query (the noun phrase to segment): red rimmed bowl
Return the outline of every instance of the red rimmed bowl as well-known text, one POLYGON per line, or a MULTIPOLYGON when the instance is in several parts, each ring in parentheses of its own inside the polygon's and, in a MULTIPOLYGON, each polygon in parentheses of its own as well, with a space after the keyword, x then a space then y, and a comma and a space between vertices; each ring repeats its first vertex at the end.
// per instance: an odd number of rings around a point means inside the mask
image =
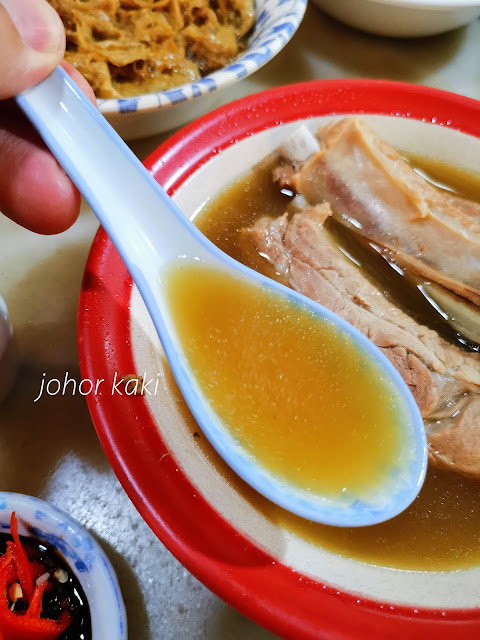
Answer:
MULTIPOLYGON (((82 377, 101 382, 87 399, 101 442, 123 486, 150 527, 179 560, 209 588, 252 619, 284 637, 299 639, 440 639, 477 638, 480 631, 480 568, 445 571, 398 570, 343 557, 311 542, 291 529, 271 506, 246 488, 215 456, 197 430, 173 384, 151 321, 124 265, 104 232, 100 229, 90 253, 81 294, 79 320, 79 345, 82 377), (123 374, 139 374, 150 384, 144 396, 128 396, 118 381, 123 374)), ((171 138, 146 161, 146 166, 191 217, 211 198, 273 149, 301 119, 314 129, 320 122, 347 114, 361 114, 390 143, 403 150, 432 157, 480 174, 480 103, 441 91, 397 83, 343 80, 310 83, 275 89, 232 103, 200 119, 171 138)))

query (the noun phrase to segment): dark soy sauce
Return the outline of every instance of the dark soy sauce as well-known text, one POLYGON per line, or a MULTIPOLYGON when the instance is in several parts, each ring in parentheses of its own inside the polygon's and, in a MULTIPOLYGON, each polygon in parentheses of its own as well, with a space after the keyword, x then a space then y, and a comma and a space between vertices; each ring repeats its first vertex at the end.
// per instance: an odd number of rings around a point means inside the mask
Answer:
MULTIPOLYGON (((72 622, 63 634, 59 636, 58 640, 92 640, 91 617, 88 602, 83 589, 74 573, 63 557, 55 548, 44 541, 33 537, 21 536, 20 539, 30 561, 37 561, 45 567, 45 572, 50 572, 49 585, 43 594, 43 604, 41 617, 55 620, 58 619, 64 608, 62 605, 66 602, 72 617, 72 622), (57 568, 65 571, 68 577, 65 583, 59 582, 53 575, 57 568)), ((6 552, 7 542, 14 540, 10 534, 0 534, 0 556, 6 552)), ((15 613, 21 614, 23 602, 19 600, 15 605, 15 613)))

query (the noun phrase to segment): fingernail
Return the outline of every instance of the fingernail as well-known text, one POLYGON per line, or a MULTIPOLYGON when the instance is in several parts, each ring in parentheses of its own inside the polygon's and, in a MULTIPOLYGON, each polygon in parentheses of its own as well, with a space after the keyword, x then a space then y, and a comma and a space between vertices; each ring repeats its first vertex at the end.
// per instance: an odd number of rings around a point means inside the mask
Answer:
POLYGON ((64 37, 64 28, 58 15, 50 5, 44 0, 0 0, 0 2, 5 8, 9 14, 22 40, 30 47, 40 52, 56 52, 62 45, 64 37))

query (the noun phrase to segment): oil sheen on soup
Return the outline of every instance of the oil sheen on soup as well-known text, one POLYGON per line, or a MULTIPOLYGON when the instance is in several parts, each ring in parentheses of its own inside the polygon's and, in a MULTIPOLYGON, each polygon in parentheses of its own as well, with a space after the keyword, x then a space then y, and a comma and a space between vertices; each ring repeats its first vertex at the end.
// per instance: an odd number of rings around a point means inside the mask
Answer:
MULTIPOLYGON (((407 510, 388 522, 364 528, 339 528, 313 523, 297 517, 270 503, 244 485, 221 462, 203 438, 199 444, 231 483, 235 483, 239 491, 269 519, 312 543, 345 556, 384 566, 418 570, 452 570, 480 565, 480 508, 478 501, 480 486, 478 481, 445 471, 429 468, 424 486, 419 496, 407 510)), ((271 165, 265 163, 232 185, 206 205, 196 218, 197 225, 214 243, 234 258, 270 277, 280 279, 271 265, 258 254, 242 231, 260 217, 267 216, 275 217, 283 214, 290 200, 289 194, 281 192, 271 179, 271 165)), ((414 308, 425 324, 429 324, 448 340, 450 329, 424 302, 416 289, 401 276, 386 266, 386 262, 356 241, 352 234, 331 220, 327 223, 334 240, 351 255, 406 309, 414 308)), ((411 162, 435 182, 471 199, 480 200, 480 179, 445 165, 422 158, 410 158, 411 162)), ((187 420, 192 420, 186 409, 185 416, 187 420)))

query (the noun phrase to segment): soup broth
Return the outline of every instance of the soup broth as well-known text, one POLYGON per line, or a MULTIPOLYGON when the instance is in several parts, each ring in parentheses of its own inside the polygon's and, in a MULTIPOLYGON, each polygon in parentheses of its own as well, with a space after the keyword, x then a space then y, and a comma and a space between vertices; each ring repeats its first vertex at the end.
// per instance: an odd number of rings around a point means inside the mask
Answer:
MULTIPOLYGON (((312 523, 292 515, 262 498, 243 484, 218 458, 203 438, 200 444, 222 474, 253 504, 271 520, 312 543, 339 554, 383 566, 417 570, 452 570, 480 565, 480 510, 479 501, 480 485, 477 481, 455 474, 430 468, 423 488, 419 496, 406 511, 388 522, 365 528, 342 529, 312 523)), ((281 279, 270 264, 257 253, 241 231, 265 215, 274 217, 283 214, 292 198, 290 194, 281 192, 271 179, 271 163, 265 162, 217 196, 201 210, 195 221, 201 230, 219 247, 236 259, 272 278, 281 279)), ((340 247, 362 265, 365 273, 397 304, 421 321, 435 329, 446 339, 467 350, 477 349, 478 345, 466 343, 431 305, 426 304, 410 281, 394 271, 383 257, 361 243, 348 231, 329 220, 328 229, 340 247)), ((454 191, 474 200, 480 201, 480 179, 439 163, 422 158, 410 158, 414 165, 438 186, 454 191)), ((186 409, 186 419, 193 421, 186 409)), ((195 422, 190 422, 192 429, 197 429, 195 422)))
POLYGON ((333 498, 366 498, 380 487, 387 485, 391 474, 401 469, 407 455, 402 432, 402 421, 408 420, 404 404, 389 379, 355 344, 351 338, 327 321, 320 321, 309 309, 289 302, 275 293, 203 265, 179 263, 168 276, 167 287, 170 308, 180 342, 200 388, 217 415, 243 449, 265 469, 283 482, 303 492, 333 498))

